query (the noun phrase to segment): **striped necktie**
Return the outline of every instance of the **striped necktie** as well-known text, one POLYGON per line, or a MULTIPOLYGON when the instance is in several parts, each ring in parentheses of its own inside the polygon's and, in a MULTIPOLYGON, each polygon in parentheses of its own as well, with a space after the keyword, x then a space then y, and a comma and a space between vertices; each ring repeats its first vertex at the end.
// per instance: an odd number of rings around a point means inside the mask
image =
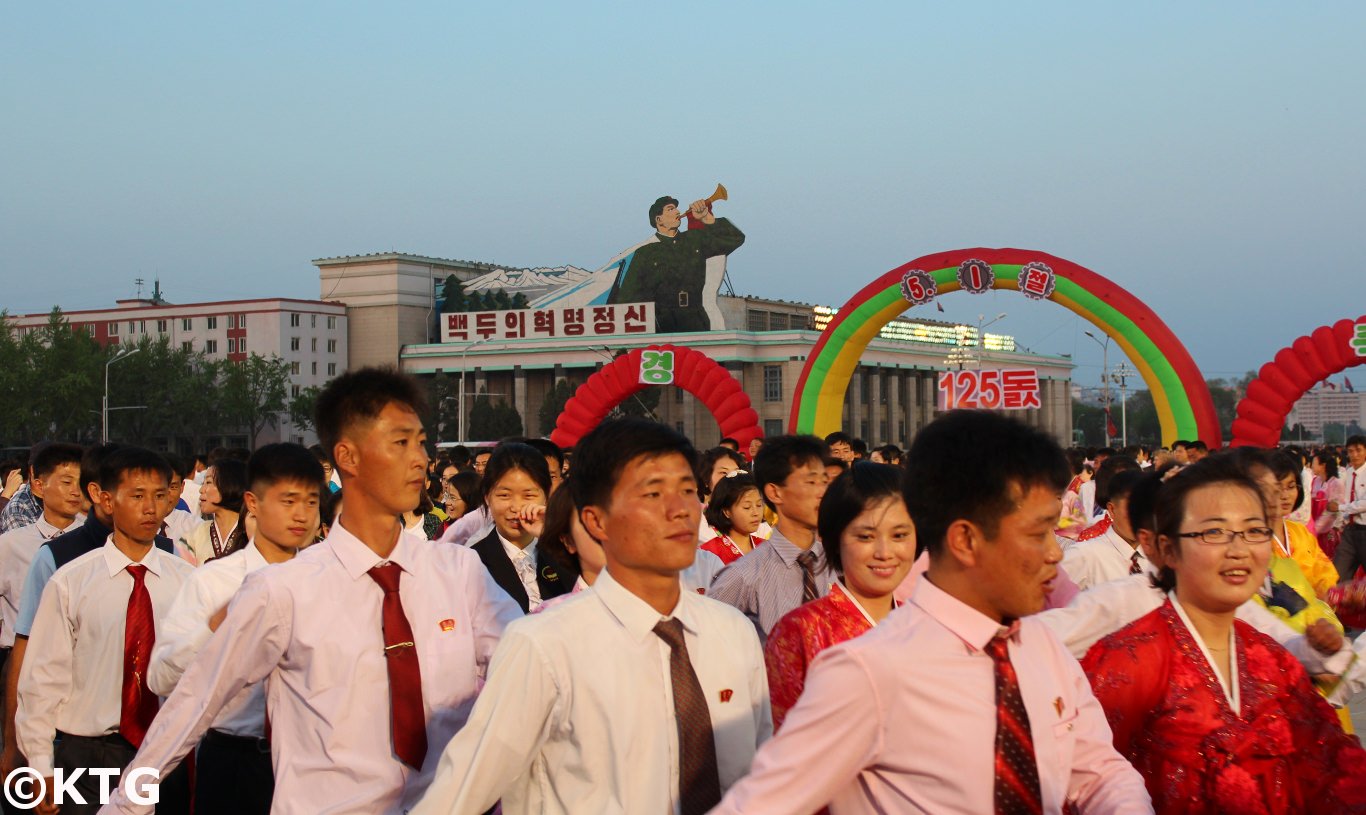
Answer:
POLYGON ((993 638, 984 650, 992 657, 995 667, 997 710, 997 730, 995 748, 994 815, 1042 815, 1040 783, 1029 720, 1019 687, 1018 678, 1008 653, 1008 641, 1015 628, 993 638))

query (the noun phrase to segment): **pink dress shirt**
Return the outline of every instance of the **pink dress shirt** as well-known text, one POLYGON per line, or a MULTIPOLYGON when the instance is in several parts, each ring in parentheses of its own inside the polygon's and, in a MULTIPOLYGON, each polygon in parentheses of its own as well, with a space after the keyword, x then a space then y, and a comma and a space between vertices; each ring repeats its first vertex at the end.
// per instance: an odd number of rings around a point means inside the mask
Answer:
MULTIPOLYGON (((905 607, 896 610, 872 631, 822 652, 812 665, 803 694, 788 715, 783 727, 758 753, 749 776, 731 789, 714 813, 797 813, 814 811, 828 804, 833 815, 858 815, 889 812, 976 815, 992 812, 996 723, 994 665, 982 649, 1001 629, 1000 624, 922 579, 905 607)), ((1057 815, 1069 800, 1083 813, 1153 813, 1143 779, 1113 747, 1111 730, 1077 662, 1042 624, 1026 617, 1009 645, 1035 744, 1044 812, 1057 815)))

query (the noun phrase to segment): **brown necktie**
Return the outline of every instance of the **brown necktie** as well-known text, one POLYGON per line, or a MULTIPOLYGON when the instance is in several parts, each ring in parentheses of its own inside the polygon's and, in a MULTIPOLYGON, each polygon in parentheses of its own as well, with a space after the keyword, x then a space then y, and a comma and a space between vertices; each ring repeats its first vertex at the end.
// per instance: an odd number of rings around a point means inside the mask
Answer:
POLYGON ((671 649, 670 666, 680 757, 679 793, 682 815, 702 815, 719 803, 721 798, 717 758, 709 709, 699 681, 689 658, 681 622, 675 618, 657 623, 653 630, 671 649))
POLYGON ((802 603, 807 603, 819 598, 815 574, 817 556, 815 552, 809 550, 798 556, 797 561, 803 571, 802 580, 803 590, 802 603))
POLYGON ((419 661, 411 627, 404 612, 399 593, 399 586, 402 569, 395 563, 386 563, 371 568, 368 573, 383 589, 382 623, 389 683, 392 741, 394 752, 402 761, 415 769, 422 767, 428 748, 419 661))
POLYGON ((123 674, 119 733, 135 747, 139 747, 159 707, 158 697, 147 686, 146 675, 155 641, 154 615, 150 596, 145 584, 146 565, 131 564, 126 567, 134 582, 128 601, 126 615, 123 674))
POLYGON ((1022 698, 1017 675, 1008 655, 1008 635, 994 637, 984 649, 993 659, 995 666, 997 713, 997 729, 995 747, 994 815, 1039 815, 1042 811, 1039 776, 1028 715, 1022 698))
POLYGON ((1129 570, 1130 575, 1140 574, 1142 571, 1139 558, 1139 554, 1136 550, 1132 555, 1129 570))

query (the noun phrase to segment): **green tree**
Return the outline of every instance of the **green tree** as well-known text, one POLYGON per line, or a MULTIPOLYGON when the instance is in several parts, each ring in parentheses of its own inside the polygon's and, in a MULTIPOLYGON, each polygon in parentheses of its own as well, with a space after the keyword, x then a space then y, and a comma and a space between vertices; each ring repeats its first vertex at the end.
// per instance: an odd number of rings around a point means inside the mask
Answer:
POLYGON ((539 431, 542 436, 548 437, 554 429, 560 415, 569 399, 573 397, 578 386, 570 380, 566 378, 556 382, 548 392, 538 413, 539 431))
POLYGON ((529 306, 529 302, 525 294, 521 292, 518 292, 511 297, 511 308, 516 309, 527 309, 529 306))
POLYGON ((492 437, 499 439, 511 436, 520 436, 524 434, 524 423, 519 411, 513 406, 501 400, 494 408, 495 435, 492 437))
POLYGON ((22 405, 25 416, 20 423, 20 435, 30 442, 46 438, 85 442, 97 440, 99 431, 99 410, 103 393, 103 366, 112 351, 103 350, 87 331, 73 329, 59 308, 53 308, 45 325, 20 337, 18 343, 19 353, 30 360, 23 365, 21 381, 26 389, 12 405, 22 405))
POLYGON ((441 313, 445 314, 461 312, 467 310, 466 296, 463 285, 455 275, 451 273, 445 280, 443 284, 443 301, 441 313))
POLYGON ((1104 413, 1102 408, 1086 404, 1076 399, 1072 399, 1073 427, 1081 432, 1080 446, 1102 446, 1104 442, 1105 427, 1104 422, 1104 413))
POLYGON ((499 289, 493 295, 493 302, 496 310, 507 310, 511 309, 511 299, 505 290, 499 289))
POLYGON ((495 411, 488 395, 486 388, 480 388, 469 411, 467 429, 468 441, 489 441, 497 439, 494 415, 495 411))
POLYGON ((318 386, 310 386, 301 390, 298 396, 292 398, 289 403, 288 410, 291 424, 300 430, 306 432, 316 430, 316 424, 315 413, 317 400, 322 388, 318 386))
POLYGON ((289 376, 289 365, 277 355, 265 357, 254 353, 241 362, 230 362, 223 367, 221 374, 221 393, 227 424, 246 429, 249 447, 255 449, 257 436, 268 426, 278 426, 280 414, 286 411, 289 376))
POLYGON ((427 380, 427 410, 423 417, 424 428, 431 446, 446 441, 458 440, 458 397, 456 391, 456 385, 444 371, 440 371, 427 380))

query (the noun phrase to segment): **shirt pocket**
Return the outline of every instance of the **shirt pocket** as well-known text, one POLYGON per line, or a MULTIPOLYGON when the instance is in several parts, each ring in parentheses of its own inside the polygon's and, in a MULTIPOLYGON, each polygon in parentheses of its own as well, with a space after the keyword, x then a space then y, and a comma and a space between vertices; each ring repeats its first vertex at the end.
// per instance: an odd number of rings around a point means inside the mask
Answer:
POLYGON ((1075 751, 1077 735, 1076 731, 1079 723, 1079 711, 1075 708, 1064 710, 1063 718, 1052 725, 1053 739, 1053 748, 1058 759, 1057 766, 1065 768, 1071 767, 1075 751))

